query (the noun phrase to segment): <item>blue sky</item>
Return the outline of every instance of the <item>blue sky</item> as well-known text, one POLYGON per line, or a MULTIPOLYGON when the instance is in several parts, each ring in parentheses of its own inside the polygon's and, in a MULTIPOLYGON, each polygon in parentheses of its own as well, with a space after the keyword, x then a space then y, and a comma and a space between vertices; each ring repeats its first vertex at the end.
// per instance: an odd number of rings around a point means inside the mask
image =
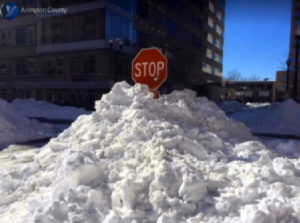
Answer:
POLYGON ((225 78, 229 71, 234 70, 238 70, 245 79, 254 75, 258 76, 262 79, 264 78, 275 79, 276 71, 281 69, 288 57, 290 32, 291 8, 291 0, 227 0, 226 5, 225 30, 224 39, 225 37, 223 64, 223 74, 225 78))

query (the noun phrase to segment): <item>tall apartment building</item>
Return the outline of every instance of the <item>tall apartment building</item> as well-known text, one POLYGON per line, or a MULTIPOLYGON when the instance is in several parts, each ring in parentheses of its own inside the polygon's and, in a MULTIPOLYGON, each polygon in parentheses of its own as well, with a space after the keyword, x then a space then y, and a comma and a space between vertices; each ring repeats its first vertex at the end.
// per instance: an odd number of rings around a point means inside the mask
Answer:
POLYGON ((68 12, 44 13, 23 13, 17 18, 13 20, 7 20, 1 19, 0 26, 0 97, 8 99, 33 97, 42 100, 46 100, 61 104, 92 106, 94 100, 99 98, 101 94, 108 91, 115 81, 125 80, 132 83, 131 76, 131 61, 140 48, 157 46, 167 57, 169 61, 169 75, 168 80, 160 89, 164 92, 174 89, 191 88, 202 94, 217 95, 222 79, 223 36, 224 30, 225 0, 167 0, 163 1, 155 0, 22 0, 16 2, 20 8, 66 8, 68 12))
POLYGON ((289 56, 290 64, 290 68, 289 70, 287 79, 289 84, 288 85, 288 90, 290 95, 294 97, 299 101, 300 99, 300 55, 299 57, 300 51, 300 0, 293 0, 292 3, 292 15, 291 24, 290 45, 289 56), (296 91, 294 87, 296 81, 296 91), (294 79, 297 78, 297 81, 294 79), (297 56, 297 52, 298 50, 298 54, 297 56))

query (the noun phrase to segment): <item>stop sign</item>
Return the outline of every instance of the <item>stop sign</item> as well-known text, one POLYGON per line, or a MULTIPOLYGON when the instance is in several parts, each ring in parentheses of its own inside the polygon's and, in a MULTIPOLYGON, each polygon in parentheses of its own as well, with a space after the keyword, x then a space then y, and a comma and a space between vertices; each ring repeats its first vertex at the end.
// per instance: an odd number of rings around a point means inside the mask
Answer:
POLYGON ((150 90, 155 90, 160 87, 163 82, 167 79, 167 67, 168 61, 166 57, 160 52, 158 48, 144 48, 146 49, 141 49, 134 59, 132 61, 132 76, 133 80, 137 83, 149 85, 148 86, 150 90))

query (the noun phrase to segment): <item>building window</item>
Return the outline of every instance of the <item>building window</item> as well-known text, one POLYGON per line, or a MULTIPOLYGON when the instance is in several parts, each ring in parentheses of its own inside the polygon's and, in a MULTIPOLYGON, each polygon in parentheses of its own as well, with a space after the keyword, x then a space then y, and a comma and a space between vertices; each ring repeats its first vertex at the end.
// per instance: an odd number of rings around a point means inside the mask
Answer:
POLYGON ((222 59, 222 58, 219 54, 215 53, 214 56, 215 61, 221 63, 222 59))
POLYGON ((50 57, 45 57, 47 58, 44 58, 42 63, 43 69, 45 74, 50 75, 55 73, 55 65, 54 58, 50 57))
POLYGON ((56 58, 57 72, 59 74, 63 74, 64 72, 64 57, 58 57, 56 58))
POLYGON ((213 35, 210 33, 208 33, 207 36, 207 41, 212 44, 213 44, 213 35))
POLYGON ((9 30, 1 30, 0 33, 0 45, 1 47, 5 47, 10 46, 11 41, 10 40, 10 34, 9 30))
POLYGON ((50 44, 51 42, 51 19, 43 19, 42 22, 42 43, 45 44, 50 44))
POLYGON ((223 21, 223 17, 220 11, 219 10, 216 14, 216 17, 221 21, 223 21))
POLYGON ((137 14, 139 16, 146 18, 148 18, 148 3, 145 1, 138 1, 137 14))
POLYGON ((173 9, 171 10, 175 10, 179 8, 178 5, 178 0, 168 0, 168 8, 173 9))
POLYGON ((222 28, 218 25, 216 25, 216 32, 220 35, 222 36, 223 35, 223 31, 222 28))
POLYGON ((94 11, 90 12, 88 12, 84 17, 84 30, 85 40, 92 40, 97 39, 97 31, 96 33, 97 27, 97 13, 94 11))
POLYGON ((195 22, 196 28, 200 30, 202 29, 202 24, 201 19, 197 18, 195 22))
POLYGON ((202 65, 202 71, 208 73, 212 73, 212 66, 208 64, 204 63, 202 65))
POLYGON ((220 49, 222 49, 222 44, 220 40, 216 39, 215 40, 215 46, 220 49))
POLYGON ((174 21, 170 19, 167 19, 166 23, 167 31, 170 35, 175 35, 176 33, 176 25, 174 21))
POLYGON ((92 74, 96 73, 96 57, 93 55, 86 56, 86 55, 84 56, 77 56, 72 58, 71 61, 71 73, 77 75, 92 74))
POLYGON ((62 18, 62 41, 65 42, 71 42, 72 40, 72 17, 68 16, 62 18))
POLYGON ((211 50, 207 48, 206 53, 207 58, 212 59, 213 57, 213 55, 212 50, 211 50))
POLYGON ((83 65, 84 63, 83 69, 83 73, 86 74, 94 74, 96 72, 96 68, 95 63, 96 65, 96 59, 94 55, 89 55, 91 56, 85 56, 83 60, 83 65))
POLYGON ((17 75, 30 75, 34 74, 36 70, 34 69, 36 68, 35 65, 35 59, 18 59, 16 62, 16 67, 17 75))
POLYGON ((134 33, 133 25, 133 21, 118 14, 117 14, 110 10, 106 10, 106 39, 119 38, 126 42, 129 41, 130 43, 134 43, 134 38, 135 40, 134 33))
POLYGON ((7 75, 8 73, 9 68, 8 63, 8 61, 4 60, 0 60, 0 74, 3 75, 7 75))
POLYGON ((208 17, 208 24, 212 29, 214 26, 214 22, 212 18, 210 17, 208 17))
POLYGON ((195 45, 199 47, 201 46, 202 40, 202 39, 196 36, 193 37, 195 45))
POLYGON ((282 91, 286 91, 286 86, 281 86, 280 89, 282 91))
POLYGON ((51 18, 51 38, 52 43, 57 43, 61 42, 61 27, 62 21, 61 23, 61 18, 60 16, 56 16, 51 18))
POLYGON ((222 74, 222 73, 220 69, 219 68, 215 68, 215 75, 220 76, 221 78, 222 74))
POLYGON ((281 80, 283 81, 287 81, 287 76, 281 76, 281 80))
POLYGON ((17 29, 16 32, 16 45, 18 46, 27 45, 31 45, 35 43, 35 32, 34 27, 28 26, 29 27, 21 28, 17 29))
POLYGON ((73 25, 74 23, 73 30, 73 41, 80 41, 84 40, 84 20, 83 15, 77 14, 79 15, 74 15, 73 20, 73 25))
POLYGON ((164 25, 164 19, 165 21, 164 15, 160 12, 158 10, 155 14, 155 25, 161 27, 165 26, 164 25))
POLYGON ((214 12, 215 8, 212 2, 210 0, 209 3, 209 10, 212 12, 214 12))

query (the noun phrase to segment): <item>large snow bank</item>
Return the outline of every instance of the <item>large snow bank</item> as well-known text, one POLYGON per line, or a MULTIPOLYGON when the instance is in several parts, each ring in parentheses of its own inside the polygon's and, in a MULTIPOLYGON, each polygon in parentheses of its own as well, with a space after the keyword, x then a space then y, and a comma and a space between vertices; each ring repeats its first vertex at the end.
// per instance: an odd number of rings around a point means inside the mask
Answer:
POLYGON ((5 101, 0 99, 0 149, 9 144, 13 143, 22 142, 35 139, 43 138, 52 135, 52 130, 49 126, 45 125, 38 124, 38 122, 29 120, 25 117, 16 111, 10 104, 5 101))
POLYGON ((274 103, 267 107, 260 108, 250 111, 246 111, 238 112, 230 116, 234 119, 242 122, 248 126, 254 133, 268 133, 272 134, 293 135, 300 135, 300 105, 290 99, 280 103, 274 103))
POLYGON ((230 223, 295 222, 300 221, 300 186, 299 182, 300 164, 299 160, 274 157, 260 142, 255 141, 245 126, 228 119, 216 105, 205 98, 196 98, 193 92, 186 90, 181 92, 177 91, 155 100, 144 86, 138 85, 132 87, 123 82, 115 85, 110 93, 104 96, 96 104, 96 111, 90 115, 81 116, 65 131, 43 148, 35 151, 34 162, 25 167, 1 170, 0 175, 0 219, 4 222, 33 222, 48 223, 52 222, 125 223, 175 223, 226 222, 230 223))
POLYGON ((44 101, 35 101, 37 100, 30 98, 32 99, 15 99, 12 103, 12 104, 16 110, 17 110, 25 116, 28 117, 36 117, 40 118, 57 119, 70 120, 74 120, 80 115, 89 113, 91 113, 82 108, 78 108, 67 106, 61 106, 57 105, 44 101))

